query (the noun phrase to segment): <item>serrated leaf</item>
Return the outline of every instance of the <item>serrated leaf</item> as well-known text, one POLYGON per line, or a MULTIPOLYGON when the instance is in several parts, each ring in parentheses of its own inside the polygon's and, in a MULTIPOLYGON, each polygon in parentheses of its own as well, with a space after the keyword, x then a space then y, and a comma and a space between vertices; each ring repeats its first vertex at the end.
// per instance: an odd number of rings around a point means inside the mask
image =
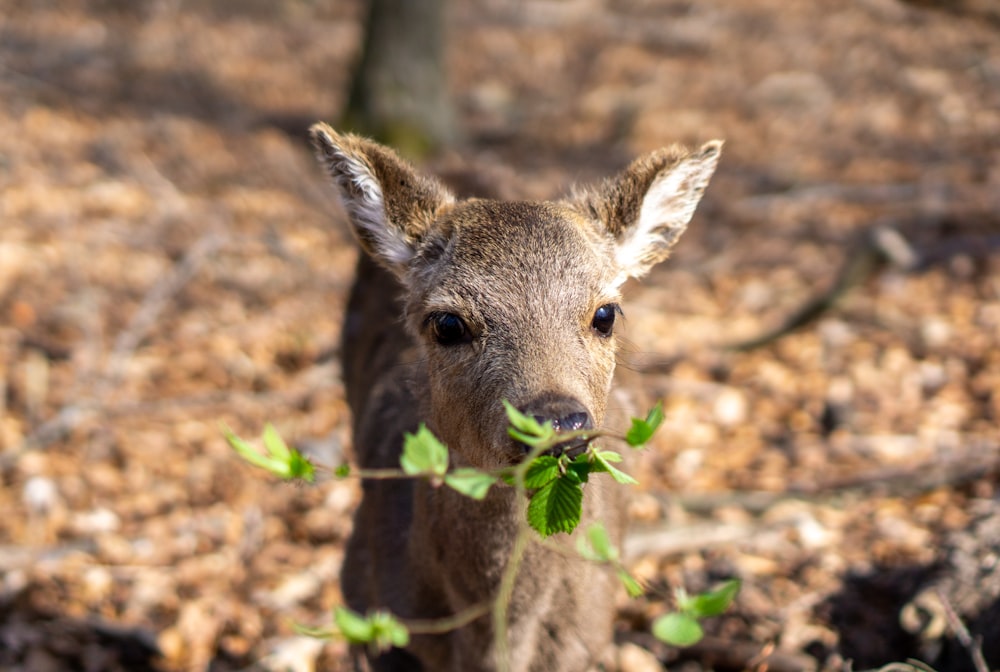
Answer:
POLYGON ((741 586, 741 582, 735 578, 724 583, 714 590, 696 595, 688 599, 684 610, 696 618, 702 618, 716 616, 722 613, 731 605, 741 586))
POLYGON ((568 473, 552 481, 536 491, 529 502, 527 514, 529 525, 544 538, 558 532, 571 533, 579 523, 581 515, 583 494, 579 479, 568 473))
POLYGON ((693 617, 680 613, 669 613, 654 621, 651 631, 656 638, 668 644, 681 647, 690 646, 700 641, 704 634, 701 625, 693 617))
POLYGON ((375 630, 372 624, 368 619, 345 607, 336 607, 333 616, 334 622, 338 630, 347 641, 356 644, 373 642, 375 630))
POLYGON ((645 592, 645 590, 638 580, 633 577, 630 573, 623 569, 618 569, 618 575, 619 579, 623 584, 629 596, 635 598, 642 596, 645 592))
POLYGON ((405 433, 403 454, 400 459, 400 464, 405 473, 412 476, 428 476, 440 478, 447 472, 448 464, 448 450, 425 425, 421 424, 416 433, 405 433))
POLYGON ((535 490, 543 487, 554 480, 560 475, 559 460, 551 455, 544 455, 534 459, 527 469, 525 475, 525 487, 530 490, 535 490))
POLYGON ((461 468, 449 473, 445 477, 445 484, 455 490, 464 495, 477 500, 484 499, 490 488, 496 483, 497 478, 489 474, 470 468, 461 468))
POLYGON ((634 418, 632 420, 632 425, 625 438, 629 446, 638 447, 647 443, 651 438, 664 419, 662 401, 656 404, 650 411, 645 420, 634 418))
POLYGON ((611 464, 606 455, 610 454, 617 458, 617 461, 621 461, 621 456, 611 451, 600 451, 593 454, 597 466, 599 467, 594 470, 607 472, 619 483, 630 485, 635 485, 639 482, 628 474, 620 470, 611 464))

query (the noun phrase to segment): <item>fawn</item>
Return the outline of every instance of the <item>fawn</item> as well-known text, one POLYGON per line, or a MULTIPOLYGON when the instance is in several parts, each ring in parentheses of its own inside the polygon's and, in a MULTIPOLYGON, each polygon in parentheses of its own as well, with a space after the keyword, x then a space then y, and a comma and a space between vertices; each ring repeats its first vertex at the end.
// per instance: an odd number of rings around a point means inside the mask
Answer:
MULTIPOLYGON (((356 460, 363 469, 399 468, 403 433, 425 423, 449 448, 451 464, 489 470, 511 466, 524 458, 525 448, 508 436, 503 400, 562 431, 604 426, 615 365, 615 328, 621 284, 663 260, 686 227, 718 162, 722 142, 709 142, 692 154, 679 148, 661 150, 634 161, 618 177, 557 202, 517 202, 455 198, 439 181, 419 174, 390 149, 317 123, 310 131, 318 157, 332 177, 363 251, 344 323, 342 355, 347 398, 352 411, 356 460)), ((345 601, 358 612, 384 608, 407 621, 444 618, 493 599, 512 550, 520 503, 512 486, 495 485, 482 502, 421 480, 366 480, 340 578, 345 601)), ((508 658, 498 662, 492 620, 488 614, 448 634, 415 635, 407 648, 369 657, 372 669, 443 671, 509 670, 581 671, 599 664, 611 649, 616 581, 604 568, 542 544, 530 544, 524 554, 508 612, 508 658)), ((624 526, 624 495, 611 479, 593 478, 586 486, 582 527, 600 519, 618 543, 624 526)))

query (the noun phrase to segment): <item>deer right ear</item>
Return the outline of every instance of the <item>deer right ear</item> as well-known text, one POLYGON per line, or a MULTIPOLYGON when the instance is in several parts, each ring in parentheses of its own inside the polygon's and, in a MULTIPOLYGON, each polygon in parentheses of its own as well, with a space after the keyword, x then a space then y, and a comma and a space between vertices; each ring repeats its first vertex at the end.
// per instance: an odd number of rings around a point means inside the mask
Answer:
POLYGON ((454 202, 454 197, 437 181, 418 174, 415 169, 387 147, 361 137, 348 134, 340 135, 326 124, 318 123, 309 130, 318 157, 333 179, 349 217, 352 229, 365 251, 401 278, 404 274, 408 263, 415 254, 423 237, 442 210, 454 202))
POLYGON ((711 141, 692 153, 677 147, 657 151, 636 160, 619 175, 597 187, 577 194, 576 200, 590 216, 598 220, 615 242, 615 256, 620 270, 618 282, 645 274, 651 267, 668 256, 671 249, 685 230, 718 163, 722 145, 721 141, 711 141))

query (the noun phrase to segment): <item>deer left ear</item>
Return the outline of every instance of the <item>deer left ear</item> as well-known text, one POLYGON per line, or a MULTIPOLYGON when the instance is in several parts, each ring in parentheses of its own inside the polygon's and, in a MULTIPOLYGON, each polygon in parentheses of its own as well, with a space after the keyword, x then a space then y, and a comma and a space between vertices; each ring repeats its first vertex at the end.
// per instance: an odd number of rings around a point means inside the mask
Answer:
POLYGON ((402 279, 405 275, 408 262, 415 255, 421 241, 440 212, 455 201, 447 189, 436 180, 422 175, 390 149, 367 139, 348 134, 339 134, 325 124, 316 124, 309 130, 318 157, 333 179, 348 213, 352 230, 367 253, 402 279))
POLYGON ((677 147, 657 151, 636 160, 618 176, 576 197, 589 215, 598 219, 615 241, 615 256, 621 271, 618 280, 622 282, 629 277, 640 277, 669 255, 671 249, 686 229, 716 167, 721 154, 722 141, 711 141, 695 152, 689 152, 677 147))

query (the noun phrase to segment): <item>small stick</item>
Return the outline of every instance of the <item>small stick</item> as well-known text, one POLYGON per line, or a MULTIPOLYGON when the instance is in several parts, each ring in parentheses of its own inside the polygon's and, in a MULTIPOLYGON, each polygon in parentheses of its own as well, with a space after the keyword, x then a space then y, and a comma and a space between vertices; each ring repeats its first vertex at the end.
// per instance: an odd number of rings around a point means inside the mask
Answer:
POLYGON ((940 600, 950 627, 963 647, 968 651, 977 672, 990 672, 981 648, 981 643, 978 638, 973 638, 964 623, 956 612, 942 589, 938 586, 935 591, 940 600))

